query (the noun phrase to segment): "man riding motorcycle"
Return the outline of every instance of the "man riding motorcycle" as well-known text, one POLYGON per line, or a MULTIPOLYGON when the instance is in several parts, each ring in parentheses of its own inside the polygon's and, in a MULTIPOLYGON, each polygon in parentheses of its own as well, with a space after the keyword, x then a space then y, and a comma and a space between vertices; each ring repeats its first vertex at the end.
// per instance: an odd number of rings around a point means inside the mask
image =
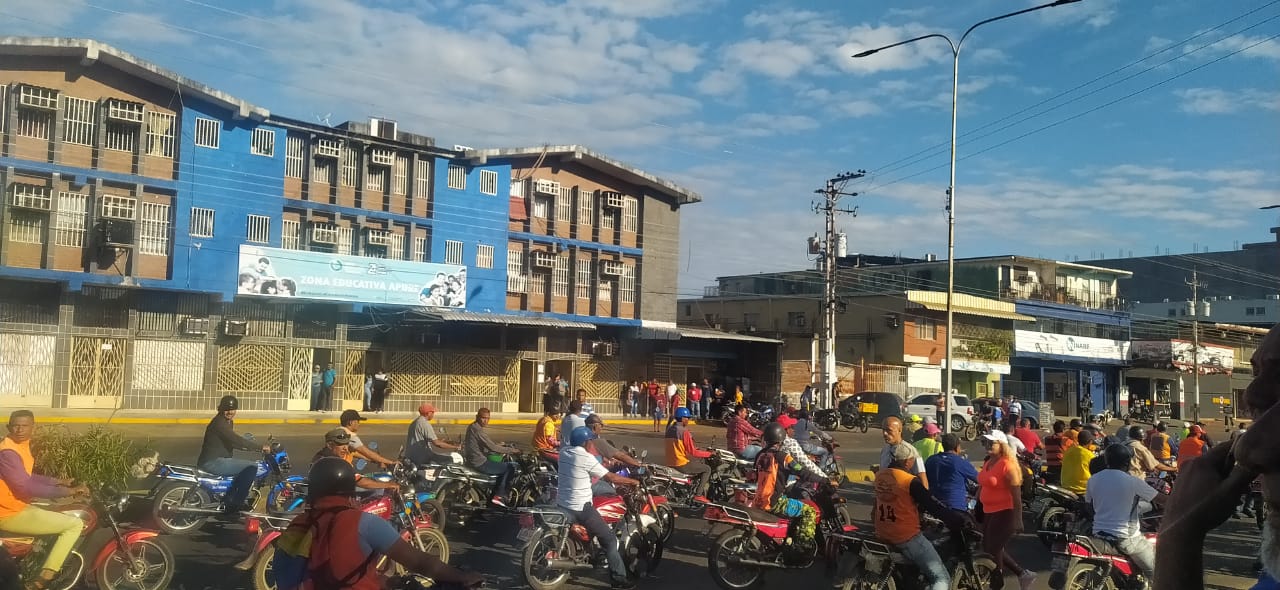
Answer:
POLYGON ((800 446, 807 454, 815 457, 819 463, 824 463, 824 459, 828 453, 827 449, 821 444, 815 444, 812 439, 817 439, 819 443, 831 441, 832 437, 823 431, 813 423, 809 414, 805 409, 796 413, 796 421, 793 427, 791 436, 796 439, 800 446))
MULTIPOLYGON (((634 468, 639 468, 643 465, 628 453, 618 450, 608 441, 601 437, 605 424, 598 414, 591 414, 585 419, 585 423, 595 436, 586 445, 587 451, 598 459, 606 468, 610 468, 617 464, 621 464, 634 468)), ((603 479, 598 479, 592 486, 593 495, 611 495, 617 492, 612 485, 603 479)))
POLYGON ((559 420, 561 416, 561 405, 547 405, 544 414, 535 425, 532 441, 533 448, 545 459, 553 463, 558 460, 560 441, 558 437, 559 420))
POLYGON ((1107 468, 1098 473, 1093 474, 1088 483, 1084 499, 1094 508, 1093 535, 1112 543, 1135 564, 1150 581, 1154 577, 1155 549, 1142 533, 1139 524, 1140 515, 1151 510, 1151 504, 1163 506, 1165 498, 1143 480, 1129 473, 1133 452, 1129 445, 1110 445, 1103 452, 1107 468))
POLYGON ((726 438, 730 450, 743 459, 752 460, 760 453, 761 447, 751 442, 761 437, 762 431, 754 427, 746 418, 747 408, 739 404, 735 409, 735 413, 726 420, 726 438))
POLYGON ((595 440, 596 435, 584 425, 575 429, 570 436, 569 445, 562 449, 558 468, 557 501, 558 506, 569 513, 576 522, 584 526, 597 540, 605 551, 611 575, 612 588, 631 589, 636 585, 628 576, 620 552, 618 539, 612 530, 595 509, 592 500, 592 479, 597 478, 613 485, 638 485, 638 481, 609 472, 602 464, 583 447, 590 441, 595 440))
POLYGON ((30 448, 35 426, 33 412, 19 409, 11 414, 7 428, 9 433, 0 443, 0 531, 22 535, 57 536, 45 559, 38 579, 29 581, 28 588, 45 588, 61 568, 80 536, 83 528, 81 520, 71 515, 49 511, 27 503, 34 498, 50 499, 71 496, 88 496, 86 486, 69 487, 70 482, 56 480, 33 473, 34 460, 30 448))
MULTIPOLYGON (((325 447, 316 453, 312 460, 312 464, 322 459, 332 457, 339 458, 353 465, 355 456, 350 449, 350 435, 345 429, 335 428, 325 434, 325 447)), ((356 487, 368 490, 386 489, 399 490, 399 485, 393 482, 382 482, 369 478, 364 477, 357 472, 356 477, 356 487)))
POLYGON ((225 395, 220 400, 217 407, 218 412, 207 425, 197 463, 199 470, 223 477, 235 476, 224 500, 224 511, 231 516, 249 507, 244 506, 257 472, 257 462, 233 458, 233 450, 259 450, 263 453, 270 453, 270 446, 257 443, 235 433, 233 421, 238 409, 238 398, 232 395, 225 395))
POLYGON ((1145 479, 1148 473, 1163 472, 1176 472, 1178 467, 1160 463, 1143 442, 1144 436, 1143 429, 1139 426, 1132 426, 1128 432, 1128 440, 1125 444, 1131 449, 1132 459, 1129 470, 1130 474, 1140 479, 1145 479))
POLYGON ((786 436, 780 443, 782 451, 786 453, 805 470, 820 474, 825 473, 823 469, 809 458, 807 451, 802 443, 793 437, 794 428, 797 423, 796 419, 784 414, 778 417, 775 423, 782 427, 786 436))
POLYGON ((908 472, 918 458, 918 454, 905 441, 891 445, 891 463, 877 472, 874 484, 875 501, 872 512, 876 537, 892 546, 917 565, 928 580, 928 590, 947 590, 950 586, 950 576, 934 545, 922 534, 919 513, 923 509, 941 520, 954 530, 961 530, 966 522, 955 512, 944 506, 933 497, 919 476, 908 472))
POLYGON ((352 501, 356 486, 355 469, 340 458, 326 457, 316 462, 310 469, 308 509, 293 520, 276 542, 273 571, 279 590, 381 590, 386 582, 376 569, 377 557, 383 555, 411 571, 430 578, 439 584, 457 584, 467 588, 477 586, 484 581, 479 574, 462 572, 409 545, 389 522, 377 515, 361 511, 352 501))
POLYGON ((788 438, 782 425, 776 422, 767 425, 763 432, 763 441, 766 446, 756 457, 757 489, 749 505, 786 518, 795 519, 793 544, 802 551, 812 547, 816 533, 817 513, 814 507, 789 497, 785 493, 786 481, 792 473, 808 481, 828 481, 821 471, 804 466, 789 468, 798 464, 798 458, 784 449, 783 444, 788 438))
POLYGON ((448 462, 448 456, 437 451, 438 448, 446 453, 459 450, 459 446, 439 438, 436 434, 431 422, 436 411, 435 406, 429 403, 424 403, 418 408, 419 416, 410 424, 405 445, 405 455, 412 463, 420 465, 429 463, 448 462))
POLYGON ((477 412, 476 418, 466 430, 462 445, 463 462, 470 468, 482 473, 498 476, 494 486, 494 495, 491 501, 495 506, 506 507, 506 494, 510 483, 517 473, 518 465, 510 461, 498 462, 488 460, 490 454, 520 453, 520 451, 510 446, 492 441, 486 430, 491 414, 490 409, 482 407, 477 412))
POLYGON ((676 408, 673 422, 668 428, 665 435, 666 465, 683 473, 698 478, 694 493, 694 500, 701 503, 706 503, 705 493, 712 469, 705 463, 692 461, 694 459, 704 459, 712 456, 709 451, 698 449, 695 445, 691 431, 687 428, 691 412, 685 407, 676 408))

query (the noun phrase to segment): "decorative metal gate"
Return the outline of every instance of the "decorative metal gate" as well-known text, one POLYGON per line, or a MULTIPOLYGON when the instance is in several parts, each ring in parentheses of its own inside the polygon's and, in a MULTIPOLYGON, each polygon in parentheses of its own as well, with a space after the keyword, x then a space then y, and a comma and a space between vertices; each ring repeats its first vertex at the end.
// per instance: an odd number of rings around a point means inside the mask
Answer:
POLYGON ((73 337, 72 342, 69 388, 67 398, 67 408, 118 408, 124 388, 124 368, 128 341, 120 338, 88 337, 73 337))
POLYGON ((239 344, 219 347, 217 386, 219 393, 236 395, 241 398, 241 410, 268 410, 281 411, 287 409, 285 387, 287 348, 282 346, 274 346, 250 344, 239 344))
POLYGON ((56 339, 55 335, 0 333, 0 403, 11 406, 51 407, 54 382, 56 339))

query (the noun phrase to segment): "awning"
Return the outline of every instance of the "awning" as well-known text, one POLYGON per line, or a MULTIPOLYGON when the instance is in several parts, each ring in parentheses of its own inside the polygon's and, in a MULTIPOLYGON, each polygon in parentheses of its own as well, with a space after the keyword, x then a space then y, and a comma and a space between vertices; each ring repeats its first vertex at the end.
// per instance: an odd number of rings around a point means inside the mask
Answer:
POLYGON ((781 340, 714 330, 683 327, 677 328, 681 338, 720 340, 729 340, 764 343, 781 344, 781 340))
MULTIPOLYGON (((1014 304, 960 293, 954 293, 952 301, 953 313, 1030 322, 1036 321, 1034 317, 1017 313, 1014 304)), ((906 296, 910 307, 917 307, 935 311, 946 311, 946 293, 934 291, 906 291, 906 296)))
POLYGON ((525 197, 513 195, 509 197, 509 218, 513 221, 525 221, 529 219, 528 208, 525 197))
POLYGON ((546 317, 511 315, 506 314, 429 309, 420 309, 416 311, 424 319, 431 319, 447 322, 471 322, 504 325, 574 329, 588 331, 596 330, 595 324, 546 317))

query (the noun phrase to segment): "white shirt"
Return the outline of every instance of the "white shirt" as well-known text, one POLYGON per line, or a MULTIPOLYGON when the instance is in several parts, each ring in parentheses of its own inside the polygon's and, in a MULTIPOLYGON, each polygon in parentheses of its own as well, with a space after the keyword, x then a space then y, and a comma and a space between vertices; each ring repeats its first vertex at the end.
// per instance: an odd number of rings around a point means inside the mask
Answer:
POLYGON ((669 400, 674 397, 677 393, 677 386, 674 384, 669 384, 666 389, 666 393, 669 400))
MULTIPOLYGON (((915 464, 914 469, 908 467, 907 471, 913 475, 917 475, 925 473, 925 469, 924 462, 913 445, 907 442, 907 446, 911 448, 912 452, 915 456, 915 464)), ((892 462, 891 445, 885 445, 882 449, 880 456, 880 469, 888 469, 892 462)))
POLYGON ((1009 412, 1012 414, 1022 415, 1022 407, 1021 402, 1015 401, 1010 403, 1009 408, 1009 412))
POLYGON ((1014 436, 1006 433, 1006 438, 1008 439, 1010 447, 1014 449, 1015 453, 1022 453, 1026 452, 1026 446, 1021 440, 1014 436))
POLYGON ((1091 476, 1088 482, 1085 499, 1094 506, 1094 519, 1093 530, 1094 534, 1105 533, 1124 539, 1140 534, 1139 516, 1150 509, 1149 502, 1159 493, 1144 481, 1124 471, 1109 468, 1091 476))
POLYGON ((353 451, 359 447, 363 446, 363 442, 356 433, 345 427, 341 427, 349 434, 350 438, 349 448, 353 451))
POLYGON ((592 502, 592 478, 603 478, 608 472, 599 461, 582 447, 564 447, 559 453, 559 473, 557 491, 557 503, 559 507, 579 511, 592 502))
POLYGON ((566 414, 562 420, 560 438, 560 442, 563 447, 570 446, 570 440, 573 430, 580 426, 585 426, 585 420, 582 416, 573 414, 566 414))

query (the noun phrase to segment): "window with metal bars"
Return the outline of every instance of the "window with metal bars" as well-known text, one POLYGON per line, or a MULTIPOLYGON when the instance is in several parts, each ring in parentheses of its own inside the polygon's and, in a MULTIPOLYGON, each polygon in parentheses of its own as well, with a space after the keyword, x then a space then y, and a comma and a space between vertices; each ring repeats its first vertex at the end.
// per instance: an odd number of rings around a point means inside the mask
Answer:
POLYGON ((480 244, 477 246, 476 261, 476 268, 491 269, 494 267, 494 247, 491 245, 480 244))
POLYGON ((419 199, 428 199, 430 194, 431 168, 431 164, 430 160, 417 160, 414 176, 414 198, 419 199))
POLYGON ((89 146, 94 145, 95 139, 96 104, 90 100, 67 96, 63 96, 63 123, 64 131, 63 140, 67 143, 89 146))
POLYGON ((321 158, 315 158, 313 161, 313 167, 311 181, 333 185, 336 172, 336 161, 331 159, 321 158))
POLYGON ((594 219, 595 209, 594 202, 595 196, 593 191, 587 190, 579 190, 577 195, 578 205, 578 218, 577 223, 583 225, 590 225, 594 224, 594 219))
POLYGON ((169 214, 170 208, 169 204, 149 203, 143 202, 141 210, 141 224, 139 238, 139 250, 141 254, 165 256, 169 254, 169 235, 170 221, 169 214))
POLYGON ((282 249, 297 250, 301 250, 301 229, 300 222, 296 220, 287 220, 282 220, 281 245, 282 249))
POLYGON ((456 164, 449 164, 447 171, 447 185, 449 189, 465 190, 467 173, 466 167, 456 164))
POLYGON ((152 111, 147 111, 148 120, 147 137, 147 155, 174 158, 175 148, 176 115, 172 114, 152 111))
POLYGON ((626 197, 624 200, 624 205, 622 213, 622 231, 634 233, 638 231, 639 227, 638 220, 638 214, 639 202, 637 198, 633 197, 626 197))
POLYGON ((568 227, 572 222, 573 209, 572 194, 573 189, 569 187, 562 187, 559 194, 555 199, 556 209, 554 221, 557 223, 557 227, 563 226, 568 227))
POLYGON ((464 264, 464 245, 462 241, 446 240, 445 245, 445 258, 444 262, 447 264, 460 265, 464 264))
POLYGON ((386 168, 368 168, 365 173, 366 179, 366 184, 365 189, 369 191, 384 192, 386 183, 386 168))
POLYGON ((305 156, 306 139, 297 135, 287 134, 286 140, 285 177, 301 179, 303 177, 305 156))
POLYGON ((83 247, 85 242, 87 211, 87 196, 82 194, 67 192, 60 192, 58 198, 58 207, 55 216, 55 243, 60 246, 77 247, 83 247))
POLYGON ((127 152, 131 153, 135 151, 139 139, 140 127, 133 123, 109 120, 105 124, 104 142, 103 147, 108 150, 127 152))
POLYGON ((43 243, 43 236, 46 216, 40 213, 22 210, 11 210, 9 214, 8 241, 18 243, 39 244, 43 243))
POLYGON ((274 157, 275 138, 275 131, 269 129, 257 128, 253 130, 251 142, 251 154, 269 157, 274 157))
POLYGON ((397 156, 393 168, 393 173, 392 192, 396 195, 405 195, 407 191, 407 182, 409 162, 409 158, 405 156, 397 156))
POLYGON ((592 271, 593 265, 591 260, 587 259, 576 259, 576 285, 575 283, 576 298, 581 299, 589 299, 591 295, 591 284, 593 276, 592 271))
POLYGON ((137 202, 135 198, 110 195, 103 195, 100 199, 100 212, 103 217, 126 220, 134 220, 136 217, 136 208, 137 202))
POLYGON ((597 303, 599 308, 606 313, 612 313, 613 307, 614 290, 613 285, 613 281, 609 280, 599 280, 597 287, 597 303))
POLYGON ((515 293, 523 293, 527 291, 528 287, 528 277, 525 268, 524 252, 523 248, 515 249, 509 247, 507 262, 507 291, 515 293))
POLYGON ((189 236, 196 237, 209 238, 214 236, 214 232, 215 210, 208 208, 192 207, 191 211, 189 231, 189 236))
POLYGON ((196 146, 214 149, 219 149, 220 141, 221 122, 213 119, 203 118, 196 117, 195 122, 195 126, 194 143, 196 146))
MULTIPOLYGON (((599 225, 601 229, 610 230, 614 230, 617 216, 617 210, 612 208, 603 207, 600 209, 599 220, 599 225)), ((608 241, 607 236, 604 240, 608 241)))
POLYGON ((423 236, 418 236, 413 238, 413 243, 412 260, 422 262, 428 262, 428 255, 427 238, 423 236))
POLYGON ((54 120, 55 112, 41 109, 25 108, 18 108, 15 129, 16 135, 26 137, 41 139, 49 139, 54 120))
POLYGON ((246 241, 265 244, 270 242, 270 217, 251 214, 247 216, 247 224, 246 241))
POLYGON ((497 171, 483 170, 479 174, 479 189, 482 194, 497 196, 498 175, 497 171))
POLYGON ((357 182, 358 168, 358 152, 353 148, 349 146, 344 146, 341 161, 341 173, 340 178, 341 186, 346 187, 355 187, 357 182))
POLYGON ((553 284, 553 290, 552 295, 555 297, 569 297, 569 282, 570 277, 568 253, 563 253, 556 257, 552 274, 553 284))
POLYGON ((621 302, 628 303, 634 303, 635 299, 635 283, 636 277, 635 273, 636 269, 634 265, 624 265, 622 269, 622 273, 619 279, 619 292, 621 302))

